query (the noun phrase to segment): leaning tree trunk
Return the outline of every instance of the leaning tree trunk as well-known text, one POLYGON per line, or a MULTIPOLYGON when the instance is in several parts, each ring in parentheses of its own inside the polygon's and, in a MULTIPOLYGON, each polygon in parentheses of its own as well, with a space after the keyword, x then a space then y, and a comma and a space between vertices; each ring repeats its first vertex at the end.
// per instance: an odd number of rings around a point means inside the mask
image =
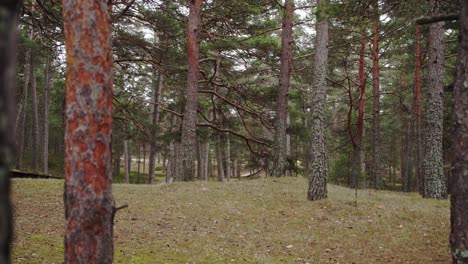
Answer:
POLYGON ((373 69, 372 73, 373 79, 373 115, 372 138, 372 155, 373 159, 371 171, 371 177, 374 182, 374 188, 379 190, 382 189, 383 182, 381 173, 380 162, 380 97, 379 64, 379 24, 378 1, 374 0, 374 9, 373 30, 372 49, 373 69))
MULTIPOLYGON (((21 169, 23 166, 23 160, 25 144, 25 128, 27 108, 28 96, 28 90, 30 79, 31 70, 30 69, 32 63, 31 58, 31 50, 29 47, 26 52, 23 81, 22 96, 19 107, 16 120, 15 130, 17 134, 16 143, 17 141, 16 165, 16 169, 21 169)), ((31 42, 33 38, 34 32, 32 27, 30 27, 29 37, 28 37, 31 42)))
POLYGON ((429 50, 427 90, 427 94, 425 107, 424 142, 424 153, 423 162, 424 198, 447 199, 447 190, 444 177, 443 164, 442 136, 443 130, 443 90, 444 68, 444 56, 445 46, 444 41, 445 37, 444 22, 430 24, 429 35, 429 50))
POLYGON ((32 159, 31 163, 33 171, 37 171, 39 167, 39 128, 38 111, 37 88, 37 83, 34 64, 31 60, 31 71, 30 76, 31 74, 31 99, 32 121, 32 159))
POLYGON ((52 58, 48 54, 46 61, 45 71, 44 98, 44 114, 43 135, 43 139, 42 146, 43 144, 42 153, 42 169, 44 174, 48 174, 48 163, 49 141, 49 98, 50 92, 51 72, 51 68, 52 58))
POLYGON ((312 102, 312 137, 310 143, 310 150, 308 172, 309 183, 308 192, 308 199, 312 201, 327 198, 327 189, 328 167, 326 140, 326 79, 328 64, 328 19, 326 13, 326 1, 318 1, 318 3, 323 5, 317 20, 316 29, 317 34, 316 39, 316 49, 313 72, 314 76, 313 91, 313 95, 310 101, 312 102))
POLYGON ((114 203, 112 195, 111 138, 112 116, 112 82, 111 23, 106 0, 63 0, 63 8, 67 70, 66 79, 65 110, 65 189, 64 194, 66 225, 64 253, 65 257, 65 263, 113 263, 113 231, 114 203))
POLYGON ((460 27, 461 39, 458 57, 457 72, 457 78, 455 82, 454 93, 455 102, 454 109, 454 117, 455 137, 453 150, 454 152, 454 159, 452 164, 451 193, 451 229, 450 240, 453 263, 468 263, 468 161, 468 1, 461 1, 462 9, 460 16, 460 27))
POLYGON ((203 0, 191 0, 188 20, 187 45, 188 66, 187 85, 185 93, 185 104, 184 115, 182 123, 180 154, 181 156, 180 176, 178 178, 183 181, 194 181, 196 152, 196 127, 197 119, 198 97, 198 83, 199 61, 199 35, 201 23, 200 22, 201 18, 200 13, 203 0))
POLYGON ((279 81, 280 85, 278 92, 277 99, 275 125, 275 133, 273 149, 273 167, 270 173, 271 176, 278 177, 285 176, 286 168, 286 157, 287 147, 286 134, 288 110, 288 94, 290 83, 290 75, 292 63, 292 47, 293 41, 292 30, 293 24, 294 4, 294 0, 285 0, 285 8, 282 26, 282 41, 281 64, 279 81))
POLYGON ((9 166, 11 161, 13 161, 15 145, 14 131, 15 121, 14 113, 15 109, 15 81, 16 68, 17 15, 22 1, 2 1, 0 5, 0 44, 0 114, 2 122, 0 122, 0 263, 10 263, 11 259, 11 244, 13 236, 12 228, 13 226, 12 207, 10 199, 10 183, 9 166))

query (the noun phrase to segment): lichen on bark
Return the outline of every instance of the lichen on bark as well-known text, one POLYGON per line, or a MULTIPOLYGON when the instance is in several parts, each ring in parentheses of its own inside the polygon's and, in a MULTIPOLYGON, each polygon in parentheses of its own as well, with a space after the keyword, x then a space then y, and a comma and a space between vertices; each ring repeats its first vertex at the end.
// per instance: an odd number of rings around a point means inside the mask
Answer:
POLYGON ((111 156, 112 96, 112 73, 111 32, 110 17, 108 13, 107 0, 65 0, 63 4, 64 23, 67 58, 65 117, 65 188, 64 192, 65 214, 67 221, 65 239, 65 263, 112 263, 113 255, 113 227, 114 205, 111 186, 112 178, 111 156))

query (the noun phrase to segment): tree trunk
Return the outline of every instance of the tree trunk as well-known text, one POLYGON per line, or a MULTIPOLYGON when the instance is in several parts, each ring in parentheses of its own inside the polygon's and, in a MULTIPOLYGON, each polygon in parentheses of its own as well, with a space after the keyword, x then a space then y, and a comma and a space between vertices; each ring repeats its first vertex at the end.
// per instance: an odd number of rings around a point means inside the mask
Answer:
POLYGON ((362 173, 362 168, 361 164, 362 158, 362 150, 364 130, 365 99, 366 87, 366 80, 364 75, 365 53, 366 36, 365 29, 361 29, 361 44, 360 49, 359 68, 358 72, 359 80, 359 92, 358 109, 357 132, 357 136, 353 146, 352 170, 351 172, 352 184, 352 188, 358 188, 358 179, 362 173))
POLYGON ((111 26, 108 11, 107 1, 101 0, 72 0, 63 2, 63 9, 67 64, 65 103, 65 189, 64 193, 65 215, 67 220, 64 245, 65 263, 113 263, 113 229, 114 203, 112 195, 111 144, 112 112, 112 83, 111 26))
POLYGON ((187 85, 185 93, 185 104, 184 115, 182 124, 181 139, 181 161, 180 172, 181 174, 179 178, 183 181, 194 181, 196 152, 195 146, 196 142, 196 127, 197 119, 198 97, 198 83, 199 61, 199 35, 201 23, 200 22, 201 17, 200 13, 203 0, 191 0, 190 3, 188 22, 187 39, 188 73, 187 80, 187 85))
POLYGON ((408 144, 409 144, 409 140, 408 135, 409 127, 407 118, 406 114, 402 109, 400 112, 400 118, 403 124, 402 125, 402 129, 401 133, 402 137, 401 141, 400 166, 401 175, 402 183, 402 191, 405 192, 410 192, 411 190, 411 180, 409 176, 409 173, 407 165, 408 163, 407 159, 408 157, 408 153, 410 150, 408 144))
POLYGON ((219 137, 218 142, 216 146, 216 157, 217 173, 218 181, 223 182, 225 177, 224 176, 223 158, 223 154, 221 141, 221 137, 219 137))
POLYGON ((226 167, 225 172, 226 170, 225 177, 227 182, 229 182, 231 179, 231 150, 230 139, 229 135, 226 135, 225 155, 226 164, 226 167))
POLYGON ((137 152, 137 183, 140 183, 140 175, 141 163, 140 165, 141 161, 141 141, 138 141, 137 152))
POLYGON ((124 146, 124 179, 125 183, 129 183, 130 165, 131 163, 129 159, 128 142, 128 140, 124 140, 123 142, 124 146))
POLYGON ((241 177, 241 155, 239 145, 236 150, 236 177, 240 179, 241 177))
MULTIPOLYGON (((443 90, 444 68, 444 56, 445 46, 444 41, 445 37, 444 22, 439 22, 430 25, 429 34, 429 44, 428 77, 427 83, 428 87, 425 107, 424 142, 423 172, 424 188, 424 193, 423 197, 427 198, 442 199, 447 199, 447 190, 444 177, 443 166, 442 136, 443 130, 443 90)), ((433 0, 431 4, 435 5, 435 1, 433 0)))
POLYGON ((48 163, 49 141, 49 96, 50 92, 51 74, 51 68, 52 58, 48 54, 46 61, 45 71, 44 98, 44 116, 43 135, 43 139, 42 146, 43 144, 42 153, 42 169, 44 174, 48 174, 48 163))
POLYGON ((461 39, 458 57, 457 72, 457 77, 454 88, 454 96, 455 100, 454 111, 455 140, 453 149, 454 153, 454 157, 452 165, 452 177, 450 182, 451 204, 451 229, 450 240, 453 263, 468 263, 468 210, 467 206, 468 202, 468 1, 461 1, 462 9, 460 16, 460 29, 461 39))
POLYGON ((374 188, 378 190, 382 189, 383 182, 381 173, 380 158, 380 97, 379 64, 379 22, 378 1, 374 0, 373 9, 374 7, 373 31, 372 48, 373 69, 372 73, 373 79, 373 116, 372 139, 372 155, 373 159, 371 171, 371 177, 374 182, 374 188))
POLYGON ((286 155, 287 149, 286 134, 288 110, 288 97, 290 82, 290 75, 292 63, 292 47, 293 41, 292 30, 293 24, 294 4, 294 0, 285 0, 285 8, 282 26, 282 41, 281 64, 279 81, 280 85, 278 92, 276 104, 275 131, 273 150, 273 167, 270 173, 271 176, 278 177, 285 176, 286 168, 286 155))
MULTIPOLYGON (((16 140, 17 144, 16 163, 16 169, 21 169, 23 166, 23 161, 25 141, 25 128, 27 108, 28 96, 28 88, 30 80, 31 69, 31 50, 29 47, 26 52, 23 81, 22 98, 20 103, 16 120, 16 126, 15 124, 17 136, 16 140)), ((33 28, 31 26, 28 39, 32 41, 34 34, 33 28)))
MULTIPOLYGON (((406 107, 403 102, 403 98, 400 99, 400 104, 402 104, 400 114, 401 112, 401 119, 403 123, 402 136, 402 144, 401 159, 400 166, 401 164, 402 182, 402 191, 406 192, 410 192, 412 189, 412 179, 413 175, 412 170, 412 141, 411 137, 412 133, 412 121, 411 112, 406 107)), ((400 93, 401 97, 403 93, 406 90, 407 86, 406 74, 403 71, 402 78, 402 85, 400 93)))
POLYGON ((413 134, 412 138, 415 142, 415 168, 418 190, 422 196, 424 192, 424 182, 422 172, 422 150, 421 115, 421 50, 420 46, 421 44, 421 40, 420 25, 416 25, 416 55, 415 78, 414 94, 413 113, 414 117, 412 122, 415 123, 415 127, 413 130, 413 134))
POLYGON ((30 76, 31 74, 31 99, 32 121, 32 157, 31 166, 34 172, 39 169, 39 124, 38 115, 37 84, 34 64, 31 60, 31 68, 30 66, 31 71, 30 76))
POLYGON ((196 143, 196 149, 197 167, 197 178, 198 180, 202 180, 203 176, 203 166, 202 149, 202 145, 198 140, 196 143))
POLYGON ((119 148, 117 148, 115 143, 114 142, 113 146, 115 153, 114 152, 113 167, 113 174, 112 172, 113 178, 117 178, 120 174, 121 156, 121 154, 119 148))
POLYGON ((312 201, 327 198, 328 161, 328 155, 326 145, 326 121, 327 117, 326 112, 326 80, 328 64, 328 20, 326 12, 326 1, 318 1, 318 5, 323 5, 320 13, 317 17, 316 32, 317 32, 316 41, 316 49, 313 72, 314 76, 313 90, 312 103, 312 137, 310 143, 310 163, 308 173, 309 182, 308 195, 308 199, 312 201))
POLYGON ((149 163, 148 182, 150 184, 152 184, 154 180, 155 168, 155 163, 157 148, 156 143, 158 131, 159 115, 160 110, 160 106, 159 101, 160 103, 161 92, 163 84, 163 75, 160 71, 157 78, 157 83, 154 87, 153 94, 153 105, 152 120, 151 125, 152 123, 152 129, 150 147, 149 163))
MULTIPOLYGON (((147 147, 146 143, 143 143, 143 165, 142 167, 143 173, 146 173, 146 157, 147 147)), ((165 170, 165 167, 163 163, 163 167, 165 170)))
POLYGON ((10 181, 9 164, 13 159, 15 147, 14 129, 15 123, 14 115, 16 102, 15 101, 16 55, 17 27, 17 18, 21 3, 21 1, 8 1, 0 3, 0 40, 0 113, 2 121, 0 124, 0 263, 11 263, 11 244, 13 237, 13 225, 12 206, 10 198, 10 181))
POLYGON ((207 181, 208 179, 209 164, 210 156, 210 144, 207 140, 207 142, 203 144, 203 165, 204 165, 203 170, 203 180, 207 181))

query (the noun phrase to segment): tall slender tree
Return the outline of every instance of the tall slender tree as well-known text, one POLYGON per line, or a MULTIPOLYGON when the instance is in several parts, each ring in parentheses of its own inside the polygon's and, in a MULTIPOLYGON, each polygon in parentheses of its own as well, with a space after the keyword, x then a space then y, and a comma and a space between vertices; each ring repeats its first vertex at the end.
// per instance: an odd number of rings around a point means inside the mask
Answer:
POLYGON ((151 122, 152 127, 153 127, 151 136, 152 136, 150 144, 149 166, 148 179, 148 184, 152 184, 154 180, 155 168, 157 149, 156 140, 157 140, 159 120, 160 104, 161 91, 162 89, 164 75, 163 77, 162 72, 156 73, 152 73, 157 75, 156 81, 156 85, 154 85, 153 96, 152 100, 153 108, 151 122))
POLYGON ((42 153, 42 169, 44 174, 48 174, 48 169, 49 135, 49 111, 50 91, 51 75, 52 71, 51 69, 52 59, 49 54, 46 59, 45 71, 44 98, 44 114, 43 135, 43 139, 42 146, 43 144, 42 153))
POLYGON ((195 172, 196 148, 196 128, 197 120, 198 98, 198 86, 199 64, 199 38, 201 14, 200 13, 203 0, 189 0, 189 12, 187 32, 187 45, 188 67, 187 84, 185 92, 185 102, 184 115, 182 124, 180 150, 181 152, 181 165, 179 170, 181 175, 177 178, 183 181, 189 181, 194 180, 195 172))
POLYGON ((0 1, 0 40, 0 263, 10 263, 11 259, 11 244, 13 236, 13 226, 12 207, 10 199, 10 180, 9 165, 13 160, 15 145, 15 140, 12 131, 15 126, 15 119, 14 115, 15 107, 15 94, 14 89, 15 85, 16 49, 17 34, 16 27, 18 14, 22 1, 17 0, 0 1))
POLYGON ((316 50, 314 61, 314 66, 313 70, 314 80, 312 87, 312 96, 311 100, 312 104, 312 137, 310 143, 310 162, 308 174, 309 181, 308 196, 308 200, 318 200, 327 198, 328 159, 326 141, 326 97, 327 93, 326 86, 326 80, 328 64, 328 29, 327 4, 328 0, 320 0, 316 2, 320 11, 317 16, 316 32, 317 32, 315 44, 316 50))
POLYGON ((364 128, 365 101, 366 85, 366 80, 364 72, 365 60, 365 50, 367 37, 364 27, 361 31, 360 51, 359 58, 359 67, 358 71, 359 83, 358 115, 357 126, 357 135, 355 140, 353 140, 353 156, 351 176, 352 180, 352 187, 358 187, 358 179, 361 173, 361 165, 363 144, 364 128))
POLYGON ((31 68, 30 66, 31 74, 30 72, 31 80, 31 99, 32 121, 32 158, 31 163, 33 171, 37 171, 39 168, 39 120, 38 109, 37 86, 37 82, 35 70, 35 66, 33 61, 31 61, 31 68))
POLYGON ((276 104, 275 131, 273 150, 273 167, 270 173, 271 175, 276 177, 285 176, 286 168, 286 162, 287 144, 286 135, 288 111, 289 92, 290 80, 290 75, 292 64, 292 50, 293 38, 292 34, 294 7, 294 0, 285 0, 284 7, 284 12, 282 26, 282 40, 281 63, 279 81, 280 86, 279 86, 276 104))
MULTIPOLYGON (((25 129, 27 108, 28 96, 28 90, 30 79, 31 69, 31 48, 28 48, 26 52, 24 69, 23 76, 23 84, 21 100, 20 102, 16 120, 15 131, 17 132, 16 139, 17 144, 16 163, 16 168, 19 169, 23 167, 23 158, 25 146, 25 129)), ((29 28, 28 40, 32 41, 34 34, 34 29, 31 25, 29 28)))
POLYGON ((418 190, 422 195, 424 189, 423 185, 422 172, 422 144, 421 135, 422 137, 421 128, 421 64, 421 38, 420 25, 417 24, 416 27, 416 59, 415 70, 414 87, 413 118, 412 122, 414 125, 412 140, 413 138, 415 141, 415 166, 416 178, 418 182, 418 190))
POLYGON ((106 0, 63 0, 63 9, 67 68, 66 81, 65 122, 65 189, 64 194, 66 225, 64 253, 65 257, 65 263, 112 263, 113 257, 113 230, 114 204, 112 195, 111 138, 113 93, 112 84, 111 23, 106 0))
MULTIPOLYGON (((423 135, 424 153, 422 166, 423 170, 424 191, 423 196, 427 198, 443 199, 447 198, 447 192, 446 183, 444 178, 443 165, 442 134, 443 132, 443 88, 445 53, 445 36, 444 21, 430 24, 429 33, 429 54, 427 76, 427 86, 423 135)), ((431 0, 433 10, 432 15, 438 14, 438 4, 436 0, 431 0)))
POLYGON ((462 0, 460 2, 462 9, 460 16, 460 30, 461 36, 460 47, 458 55, 457 72, 457 77, 455 82, 454 93, 455 102, 454 111, 455 141, 454 139, 454 157, 452 166, 451 191, 451 229, 450 240, 453 263, 468 263, 468 210, 467 206, 468 202, 468 1, 462 0))
POLYGON ((373 20, 372 53, 373 67, 372 73, 373 81, 373 115, 372 138, 372 155, 373 159, 371 173, 372 178, 374 182, 374 189, 382 189, 382 177, 380 167, 380 121, 380 85, 379 52, 379 21, 380 17, 379 12, 379 4, 378 0, 373 0, 373 11, 374 15, 373 20))

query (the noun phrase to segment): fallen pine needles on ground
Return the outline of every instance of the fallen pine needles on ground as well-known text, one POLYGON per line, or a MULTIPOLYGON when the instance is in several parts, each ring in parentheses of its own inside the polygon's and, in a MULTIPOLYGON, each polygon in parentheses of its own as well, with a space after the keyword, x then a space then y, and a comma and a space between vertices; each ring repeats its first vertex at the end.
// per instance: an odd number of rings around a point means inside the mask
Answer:
MULTIPOLYGON (((307 179, 286 177, 277 179, 263 179, 239 181, 228 183, 207 182, 177 183, 161 186, 114 184, 113 188, 116 205, 128 204, 128 208, 117 211, 114 228, 115 242, 115 263, 446 263, 450 261, 448 242, 449 228, 449 210, 448 201, 427 200, 414 193, 406 194, 395 192, 360 190, 356 208, 354 200, 354 190, 333 185, 329 186, 329 200, 310 202, 306 200, 307 179)), ((15 207, 15 222, 14 263, 63 263, 63 233, 65 224, 63 202, 63 180, 14 179, 13 184, 13 199, 15 207)))

